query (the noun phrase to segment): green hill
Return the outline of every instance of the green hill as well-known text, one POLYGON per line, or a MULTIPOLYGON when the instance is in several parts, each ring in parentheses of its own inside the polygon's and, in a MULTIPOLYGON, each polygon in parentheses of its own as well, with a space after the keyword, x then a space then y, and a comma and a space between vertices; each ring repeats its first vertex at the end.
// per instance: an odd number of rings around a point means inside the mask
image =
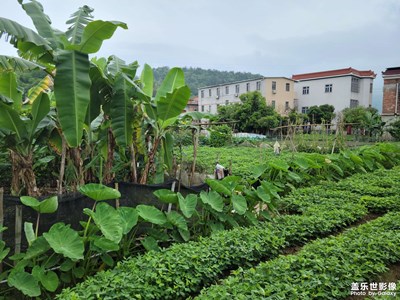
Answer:
MULTIPOLYGON (((186 67, 182 68, 183 72, 184 70, 186 84, 190 87, 192 96, 197 95, 198 91, 198 88, 213 85, 226 83, 257 78, 261 77, 263 75, 244 72, 222 71, 198 68, 186 67)), ((153 69, 154 73, 155 88, 159 87, 163 79, 169 71, 170 67, 159 67, 153 69)))

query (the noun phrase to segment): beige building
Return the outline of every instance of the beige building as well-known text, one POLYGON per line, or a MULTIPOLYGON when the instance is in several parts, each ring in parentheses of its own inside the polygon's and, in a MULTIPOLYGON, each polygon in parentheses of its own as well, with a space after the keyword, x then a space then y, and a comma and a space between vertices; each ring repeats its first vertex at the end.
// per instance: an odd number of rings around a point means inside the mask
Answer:
POLYGON ((255 91, 259 91, 266 100, 266 104, 274 107, 279 114, 284 115, 288 113, 290 109, 294 108, 294 100, 295 96, 294 89, 294 80, 284 77, 261 77, 255 79, 216 85, 199 88, 198 98, 199 111, 216 114, 220 105, 228 105, 234 103, 241 103, 239 96, 245 93, 255 91))

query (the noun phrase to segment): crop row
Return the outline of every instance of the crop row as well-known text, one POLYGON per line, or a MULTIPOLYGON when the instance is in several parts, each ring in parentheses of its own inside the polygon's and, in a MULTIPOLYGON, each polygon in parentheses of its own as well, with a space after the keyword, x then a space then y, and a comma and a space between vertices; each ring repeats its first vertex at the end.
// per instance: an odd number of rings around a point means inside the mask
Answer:
POLYGON ((400 182, 398 179, 400 176, 400 167, 395 167, 390 170, 380 169, 372 173, 354 175, 350 178, 344 179, 336 183, 330 182, 324 182, 320 184, 325 188, 317 186, 295 190, 289 195, 281 200, 281 209, 294 213, 304 213, 312 206, 329 203, 335 198, 334 202, 339 207, 344 203, 350 201, 357 201, 368 208, 372 213, 382 213, 391 210, 400 210, 400 204, 397 200, 400 189, 400 182))
MULTIPOLYGON (((343 228, 366 215, 368 212, 366 207, 359 202, 360 196, 349 192, 342 191, 331 198, 327 198, 321 203, 307 206, 302 215, 285 215, 277 218, 271 223, 265 223, 261 226, 248 228, 237 228, 230 231, 219 232, 208 238, 202 238, 198 241, 174 245, 159 252, 152 251, 140 256, 126 260, 112 270, 99 273, 73 288, 66 289, 59 295, 57 299, 114 299, 177 299, 184 298, 197 293, 203 286, 207 286, 213 283, 225 273, 240 266, 249 266, 263 259, 271 259, 277 256, 283 248, 304 243, 315 237, 321 237, 343 228)), ((314 187, 316 193, 323 194, 326 190, 324 186, 314 187)), ((387 171, 389 175, 396 174, 396 171, 387 171)))
POLYGON ((400 260, 400 213, 388 213, 387 215, 363 225, 349 230, 338 236, 315 241, 307 245, 296 255, 281 256, 273 260, 268 261, 248 270, 239 269, 221 283, 204 290, 196 299, 320 299, 342 299, 351 294, 351 290, 357 290, 356 285, 361 282, 366 282, 370 279, 387 270, 387 266, 400 260))

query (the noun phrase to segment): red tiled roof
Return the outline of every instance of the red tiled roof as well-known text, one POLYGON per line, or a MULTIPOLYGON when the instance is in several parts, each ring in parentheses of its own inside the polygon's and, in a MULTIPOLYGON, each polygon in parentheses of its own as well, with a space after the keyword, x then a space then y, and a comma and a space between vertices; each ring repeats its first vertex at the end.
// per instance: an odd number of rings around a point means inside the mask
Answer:
POLYGON ((400 75, 400 67, 390 67, 392 68, 387 68, 386 71, 382 72, 382 75, 386 76, 395 75, 400 75))
POLYGON ((311 73, 292 75, 292 79, 295 80, 303 80, 321 78, 328 77, 332 77, 348 75, 356 75, 362 77, 371 77, 375 78, 376 74, 372 71, 371 70, 365 71, 360 71, 349 67, 349 68, 333 70, 324 71, 311 73))

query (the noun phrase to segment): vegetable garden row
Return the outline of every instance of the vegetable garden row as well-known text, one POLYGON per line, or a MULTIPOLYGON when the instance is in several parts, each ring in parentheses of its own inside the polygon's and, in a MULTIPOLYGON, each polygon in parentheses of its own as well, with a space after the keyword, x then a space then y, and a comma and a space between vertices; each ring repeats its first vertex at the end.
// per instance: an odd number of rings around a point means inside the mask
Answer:
POLYGON ((335 184, 330 182, 309 188, 299 189, 283 200, 284 207, 302 214, 294 215, 281 215, 258 226, 222 231, 194 242, 174 245, 159 252, 152 251, 140 256, 130 258, 111 270, 99 273, 73 288, 64 290, 57 299, 182 299, 196 296, 200 299, 310 299, 317 297, 321 299, 344 298, 349 295, 352 283, 371 280, 378 274, 387 270, 387 266, 400 260, 400 220, 398 194, 400 190, 400 167, 389 170, 379 170, 370 174, 356 175, 335 184), (312 242, 316 238, 323 237, 343 229, 366 216, 369 212, 380 213, 390 212, 382 217, 346 231, 341 234, 312 242), (278 256, 285 248, 303 244, 309 242, 298 254, 278 256), (222 281, 218 280, 231 271, 232 275, 222 281))

